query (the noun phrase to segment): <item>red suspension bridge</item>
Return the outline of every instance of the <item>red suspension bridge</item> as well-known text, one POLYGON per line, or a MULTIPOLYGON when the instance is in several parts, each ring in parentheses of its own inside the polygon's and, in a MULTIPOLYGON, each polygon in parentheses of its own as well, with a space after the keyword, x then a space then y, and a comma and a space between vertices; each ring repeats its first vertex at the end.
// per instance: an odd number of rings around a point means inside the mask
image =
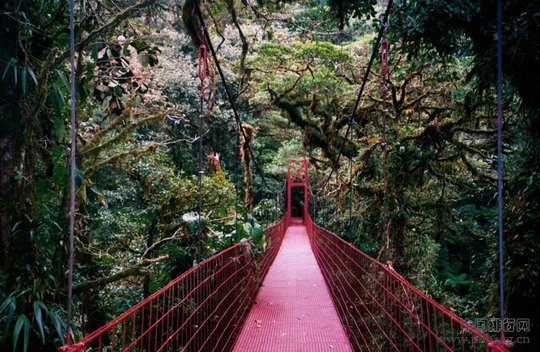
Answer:
POLYGON ((254 257, 249 239, 236 244, 205 260, 101 328, 83 338, 79 342, 61 347, 59 351, 70 352, 99 351, 284 351, 508 351, 504 344, 492 338, 432 299, 411 284, 391 268, 366 254, 329 231, 313 223, 308 210, 309 193, 308 160, 291 160, 287 180, 287 212, 280 222, 268 227, 265 232, 267 246, 264 254, 254 257), (302 217, 291 218, 291 194, 294 187, 303 188, 304 199, 302 217))

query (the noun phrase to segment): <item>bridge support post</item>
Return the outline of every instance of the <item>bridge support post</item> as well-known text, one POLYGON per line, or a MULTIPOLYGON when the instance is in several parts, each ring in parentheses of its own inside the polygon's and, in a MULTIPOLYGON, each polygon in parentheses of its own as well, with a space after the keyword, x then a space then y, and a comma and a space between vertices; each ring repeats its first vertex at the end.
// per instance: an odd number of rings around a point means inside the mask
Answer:
POLYGON ((290 163, 288 168, 287 175, 287 183, 286 181, 287 189, 286 195, 287 199, 287 212, 286 210, 287 216, 289 222, 292 216, 291 211, 291 188, 292 190, 291 183, 291 172, 290 163))

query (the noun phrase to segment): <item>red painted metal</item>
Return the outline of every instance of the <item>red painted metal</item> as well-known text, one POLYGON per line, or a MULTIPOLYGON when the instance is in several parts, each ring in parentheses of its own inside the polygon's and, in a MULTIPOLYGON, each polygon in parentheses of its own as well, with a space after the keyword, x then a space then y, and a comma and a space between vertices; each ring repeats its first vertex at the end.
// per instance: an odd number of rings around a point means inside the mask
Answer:
POLYGON ((387 36, 387 32, 388 24, 384 22, 383 27, 383 38, 381 42, 381 90, 384 98, 388 89, 388 81, 389 65, 388 67, 389 42, 387 36))
POLYGON ((509 351, 503 346, 417 289, 391 268, 374 259, 329 231, 314 224, 308 216, 306 223, 312 247, 332 295, 342 322, 355 349, 359 351, 470 351, 509 351))
POLYGON ((231 349, 259 287, 278 251, 288 224, 286 216, 281 222, 268 228, 265 232, 267 245, 264 253, 253 263, 250 241, 239 243, 207 259, 191 269, 152 295, 93 333, 89 334, 77 343, 60 347, 59 351, 65 352, 102 351, 155 351, 226 351, 231 349))
POLYGON ((202 42, 199 47, 198 56, 198 74, 200 82, 200 88, 199 95, 201 98, 205 98, 204 82, 205 82, 208 70, 209 65, 206 45, 202 42))
MULTIPOLYGON (((200 82, 199 97, 205 100, 207 104, 207 111, 212 112, 215 106, 215 102, 216 80, 216 76, 213 67, 210 62, 208 55, 208 50, 206 45, 204 42, 200 44, 198 51, 198 74, 200 82), (208 77, 209 81, 205 82, 208 77), (208 89, 208 92, 205 90, 208 89)), ((204 37, 204 30, 205 29, 201 28, 201 37, 204 37)))
POLYGON ((280 250, 263 283, 234 348, 233 352, 287 352, 309 352, 326 351, 345 352, 352 351, 350 343, 341 323, 327 286, 311 249, 305 226, 301 224, 303 219, 295 218, 288 229, 280 250))
POLYGON ((303 188, 304 192, 304 206, 302 212, 304 220, 309 214, 308 200, 309 194, 309 184, 308 161, 307 159, 303 159, 295 160, 288 160, 287 188, 287 217, 292 218, 291 211, 293 207, 291 203, 292 201, 292 187, 299 187, 303 188))

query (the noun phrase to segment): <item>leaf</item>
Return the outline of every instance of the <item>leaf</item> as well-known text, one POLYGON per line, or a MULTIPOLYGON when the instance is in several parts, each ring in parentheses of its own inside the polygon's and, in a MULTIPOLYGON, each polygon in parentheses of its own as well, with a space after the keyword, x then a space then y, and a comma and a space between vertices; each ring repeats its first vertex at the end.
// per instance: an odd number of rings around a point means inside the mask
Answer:
POLYGON ((59 162, 63 162, 64 147, 62 146, 56 146, 54 147, 53 147, 51 155, 53 163, 55 164, 59 162))
POLYGON ((43 305, 41 301, 35 301, 33 305, 34 305, 34 313, 39 332, 39 334, 41 338, 42 344, 45 344, 45 337, 43 325, 43 320, 42 313, 41 309, 43 305))
POLYGON ((253 230, 253 226, 249 223, 245 223, 244 222, 243 227, 244 232, 248 237, 252 235, 253 230))
POLYGON ((95 45, 92 47, 91 58, 95 61, 93 62, 97 62, 98 60, 98 55, 99 49, 97 45, 95 45))
POLYGON ((2 77, 2 82, 4 79, 8 72, 11 67, 11 66, 16 65, 16 61, 17 62, 15 58, 11 58, 7 64, 4 70, 2 77))
POLYGON ((59 69, 56 70, 57 75, 60 79, 60 80, 63 84, 66 89, 68 90, 70 89, 70 85, 66 75, 65 72, 59 69))
POLYGON ((26 67, 23 67, 21 71, 21 88, 23 96, 26 96, 27 90, 26 72, 26 67))
POLYGON ((75 173, 77 185, 79 185, 83 183, 85 179, 84 173, 77 167, 76 166, 75 173))
POLYGON ((29 338, 30 328, 30 322, 27 318, 24 325, 24 346, 23 351, 26 352, 28 349, 29 338))
POLYGON ((84 205, 85 204, 87 203, 87 197, 86 186, 85 184, 81 184, 81 186, 79 188, 79 196, 84 205))
POLYGON ((65 342, 65 339, 63 325, 63 319, 60 315, 57 309, 52 308, 50 312, 49 310, 49 315, 53 323, 58 336, 60 339, 62 344, 66 343, 65 342))
POLYGON ((60 47, 67 47, 69 43, 69 34, 65 32, 62 33, 57 36, 57 42, 60 47))
POLYGON ((4 310, 9 306, 11 306, 14 310, 15 302, 15 298, 11 295, 10 294, 3 302, 1 306, 0 304, 0 316, 4 310))
POLYGON ((31 67, 27 67, 26 69, 28 74, 30 75, 36 86, 37 84, 38 86, 38 81, 34 71, 31 67))
POLYGON ((132 44, 132 45, 137 51, 137 53, 139 53, 147 48, 149 46, 140 39, 136 39, 132 44))
POLYGON ((66 168, 63 164, 59 163, 54 166, 53 171, 53 180, 56 185, 61 186, 64 184, 65 177, 67 176, 67 172, 66 168))
POLYGON ((57 115, 54 120, 53 123, 55 132, 57 139, 59 142, 63 142, 65 140, 66 136, 66 131, 64 121, 62 117, 63 116, 57 115))
POLYGON ((14 64, 13 67, 14 81, 14 85, 17 86, 18 80, 18 68, 16 64, 14 64))
POLYGON ((19 338, 20 333, 22 328, 24 328, 23 333, 23 347, 24 345, 23 351, 26 352, 28 347, 29 333, 30 327, 30 323, 26 315, 22 314, 18 316, 13 333, 13 352, 15 352, 19 338))
POLYGON ((123 46, 122 51, 123 55, 126 56, 130 56, 130 51, 129 47, 130 45, 129 43, 125 43, 123 46))
POLYGON ((246 230, 244 226, 245 224, 238 222, 236 228, 235 235, 234 233, 234 238, 235 242, 238 242, 243 239, 249 237, 249 234, 246 230))
POLYGON ((65 100, 59 88, 57 83, 55 83, 52 88, 53 88, 53 91, 50 97, 51 102, 55 111, 59 114, 61 113, 62 109, 65 105, 65 100))
POLYGON ((150 58, 148 54, 139 54, 138 57, 139 61, 143 67, 147 67, 148 66, 150 62, 150 58))
POLYGON ((108 95, 110 96, 106 96, 102 102, 101 106, 102 110, 106 111, 108 109, 110 102, 112 98, 112 96, 108 95))
POLYGON ((63 231, 64 229, 55 221, 51 221, 51 224, 55 225, 56 227, 59 231, 63 231))
POLYGON ((90 185, 89 188, 94 194, 97 201, 101 203, 104 207, 106 207, 108 206, 105 198, 101 190, 97 187, 93 185, 90 185))
POLYGON ((21 220, 17 222, 16 222, 11 231, 11 232, 15 232, 22 223, 23 221, 21 220))
POLYGON ((4 327, 3 332, 4 336, 8 336, 8 328, 10 327, 12 319, 13 319, 16 307, 16 301, 15 297, 12 296, 14 295, 10 295, 4 301, 0 307, 0 315, 4 321, 3 322, 4 327), (4 310, 8 309, 9 307, 9 309, 8 313, 2 316, 2 313, 4 310), (7 320, 6 318, 7 315, 7 320))

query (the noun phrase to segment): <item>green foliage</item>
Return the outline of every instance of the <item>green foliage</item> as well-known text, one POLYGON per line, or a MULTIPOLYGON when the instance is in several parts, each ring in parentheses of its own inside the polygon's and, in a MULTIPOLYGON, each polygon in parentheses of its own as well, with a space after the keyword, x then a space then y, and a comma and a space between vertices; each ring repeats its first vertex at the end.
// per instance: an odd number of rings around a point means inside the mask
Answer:
POLYGON ((351 18, 355 18, 359 19, 365 17, 369 18, 375 16, 375 6, 378 2, 375 0, 354 0, 350 1, 342 0, 328 0, 328 4, 332 10, 339 22, 339 26, 342 31, 351 18))
MULTIPOLYGON (((303 11, 296 15, 295 20, 303 24, 303 26, 314 32, 327 31, 333 31, 336 26, 336 14, 334 10, 329 6, 323 2, 324 3, 314 3, 310 6, 304 9, 303 11)), ((273 37, 268 37, 267 39, 272 41, 273 37)))
POLYGON ((248 63, 261 72, 261 86, 270 91, 274 91, 278 94, 292 85, 297 84, 296 89, 304 94, 312 92, 324 94, 329 99, 336 94, 343 94, 342 87, 337 77, 340 71, 343 71, 352 60, 350 56, 337 46, 327 42, 296 42, 289 44, 263 43, 258 49, 257 56, 252 58, 248 63))
POLYGON ((253 243, 257 248, 261 252, 265 250, 266 246, 266 242, 264 236, 264 230, 262 226, 257 222, 250 223, 249 222, 244 223, 242 228, 239 232, 239 235, 245 238, 253 238, 253 243))
POLYGON ((0 321, 4 329, 0 333, 0 341, 4 346, 8 346, 11 338, 13 351, 28 351, 29 346, 36 347, 45 345, 47 341, 55 341, 59 343, 64 341, 65 315, 61 307, 55 304, 47 304, 42 301, 42 297, 45 292, 35 291, 41 289, 36 282, 32 291, 29 290, 21 292, 16 295, 12 294, 5 298, 0 306, 0 321), (32 313, 27 317, 27 311, 32 313))
MULTIPOLYGON (((540 264, 532 253, 537 250, 537 242, 531 238, 538 221, 529 216, 531 209, 536 209, 537 194, 527 184, 525 179, 534 178, 538 171, 537 155, 538 151, 538 124, 540 111, 537 97, 540 91, 540 76, 528 68, 540 65, 539 57, 532 54, 539 51, 540 22, 535 19, 540 10, 539 2, 518 1, 503 1, 502 36, 502 68, 505 82, 503 87, 505 131, 504 161, 505 177, 505 218, 504 223, 506 243, 505 259, 508 291, 507 315, 511 317, 527 317, 532 321, 538 321, 538 299, 534 298, 529 288, 537 287, 528 276, 536 277, 540 271, 540 264), (527 274, 519 268, 526 268, 527 274)), ((462 96, 464 105, 464 115, 469 118, 470 112, 481 105, 484 98, 492 112, 495 105, 493 98, 496 79, 496 13, 493 1, 430 1, 398 2, 393 12, 391 30, 395 39, 400 41, 401 51, 418 58, 429 56, 449 60, 466 55, 472 58, 467 66, 468 79, 473 83, 468 93, 462 96)), ((491 293, 488 304, 490 313, 496 314, 497 309, 496 248, 494 242, 496 231, 493 203, 487 205, 491 196, 478 191, 474 197, 468 201, 478 204, 476 213, 490 214, 481 221, 479 215, 471 216, 469 211, 464 212, 464 231, 474 234, 473 241, 480 236, 485 247, 471 245, 475 266, 488 263, 480 277, 490 285, 484 285, 484 289, 491 293)), ((487 170, 493 167, 494 160, 488 155, 481 157, 477 155, 468 162, 469 167, 487 170)), ((528 350, 529 346, 522 344, 516 346, 515 350, 528 350)), ((483 297, 481 292, 472 293, 473 297, 483 297)), ((538 325, 533 323, 532 331, 538 331, 538 325)))
MULTIPOLYGON (((262 1, 245 8, 235 1, 242 27, 233 24, 229 2, 215 1, 203 9, 212 15, 211 35, 225 38, 217 49, 243 119, 256 128, 251 145, 272 189, 281 189, 288 158, 309 157, 311 162, 310 176, 315 193, 328 174, 343 141, 345 158, 316 205, 316 220, 382 261, 384 238, 383 214, 388 219, 391 244, 390 262, 397 271, 444 304, 469 318, 497 313, 495 175, 494 62, 494 17, 493 1, 398 1, 391 16, 389 31, 391 43, 387 130, 387 169, 383 170, 381 148, 382 131, 380 81, 372 74, 356 114, 352 142, 342 140, 371 48, 379 9, 375 0, 333 1, 262 1), (241 29, 250 47, 244 68, 239 66, 241 29)), ((275 220, 276 195, 269 192, 258 175, 254 174, 255 206, 251 214, 241 205, 243 183, 236 131, 222 87, 217 89, 215 110, 205 119, 204 154, 220 153, 222 171, 203 175, 201 222, 197 213, 197 141, 200 104, 196 62, 190 39, 179 22, 180 7, 160 0, 142 8, 145 2, 120 0, 80 7, 77 19, 78 39, 83 45, 77 48, 78 144, 75 294, 75 335, 97 327, 150 294, 200 260, 250 236, 255 256, 265 250, 264 227, 275 220), (118 272, 126 276, 107 281, 118 272)), ((0 208, 1 259, 0 282, 0 344, 9 350, 54 351, 65 336, 65 298, 69 155, 69 93, 67 11, 66 1, 7 1, 3 4, 1 38, 6 50, 0 50, 0 138, 3 150, 0 208)), ((538 67, 538 3, 519 0, 505 2, 503 43, 505 82, 505 225, 509 316, 537 318, 539 264, 537 239, 539 186, 538 157, 538 81, 534 67, 538 67)), ((293 195, 298 203, 304 202, 300 194, 293 195)), ((373 73, 381 69, 376 61, 373 73)))

